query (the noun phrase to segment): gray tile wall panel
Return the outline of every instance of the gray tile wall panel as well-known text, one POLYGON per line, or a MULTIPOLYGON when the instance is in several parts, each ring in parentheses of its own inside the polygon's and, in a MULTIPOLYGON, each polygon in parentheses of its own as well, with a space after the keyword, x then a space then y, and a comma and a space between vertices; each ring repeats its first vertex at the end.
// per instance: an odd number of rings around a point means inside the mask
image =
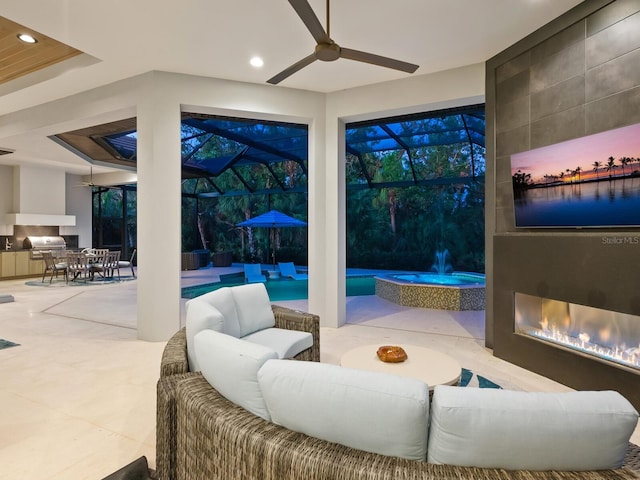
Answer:
POLYGON ((502 208, 496 208, 496 232, 512 231, 514 229, 515 219, 514 211, 512 206, 502 208))
POLYGON ((587 18, 587 36, 590 36, 637 12, 640 11, 640 0, 618 0, 599 10, 587 18))
POLYGON ((529 140, 529 125, 521 127, 505 132, 496 134, 496 157, 501 157, 524 151, 529 150, 530 141, 529 140))
POLYGON ((497 105, 503 105, 511 102, 519 98, 524 97, 529 95, 529 70, 518 73, 497 85, 496 100, 497 105))
POLYGON ((570 46, 558 53, 549 57, 544 58, 542 61, 531 66, 531 93, 536 92, 544 89, 568 79, 583 74, 585 69, 585 47, 584 40, 570 46))
POLYGON ((513 191, 512 182, 510 181, 508 182, 501 182, 496 184, 496 208, 510 208, 513 204, 513 191))
POLYGON ((504 156, 506 157, 501 157, 497 159, 496 163, 499 167, 496 173, 496 183, 508 182, 511 183, 512 175, 511 176, 510 156, 504 156))
POLYGON ((640 85, 640 49, 634 51, 587 71, 586 76, 586 101, 590 102, 640 85))
POLYGON ((495 69, 496 83, 500 83, 523 71, 528 70, 530 65, 530 51, 527 51, 520 55, 500 66, 495 69))
POLYGON ((584 106, 582 105, 577 107, 567 110, 558 113, 544 118, 531 124, 531 149, 554 144, 567 140, 581 137, 585 135, 585 129, 584 106))
POLYGON ((547 116, 584 104, 585 100, 585 80, 584 76, 580 75, 535 93, 531 94, 531 120, 535 121, 547 116))
POLYGON ((573 25, 553 36, 531 49, 531 64, 539 63, 545 59, 560 52, 569 46, 584 40, 585 36, 585 21, 583 20, 573 25))
POLYGON ((640 87, 635 88, 619 93, 588 104, 586 107, 586 134, 590 134, 597 133, 623 126, 640 123, 640 87))
POLYGON ((529 122, 530 111, 529 113, 529 97, 525 96, 508 103, 497 106, 496 113, 496 132, 502 132, 513 129, 520 126, 527 125, 529 122))
POLYGON ((631 51, 640 48, 640 12, 639 12, 588 38, 586 42, 586 48, 587 68, 592 68, 602 64, 631 51))

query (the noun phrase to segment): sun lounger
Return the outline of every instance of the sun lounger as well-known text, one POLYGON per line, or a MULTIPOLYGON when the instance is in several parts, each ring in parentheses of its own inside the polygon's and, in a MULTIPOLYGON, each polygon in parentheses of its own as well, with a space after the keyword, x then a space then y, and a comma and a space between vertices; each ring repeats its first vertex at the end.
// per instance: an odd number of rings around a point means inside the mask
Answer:
POLYGON ((279 262, 278 265, 279 265, 280 273, 282 277, 287 277, 291 278, 295 280, 304 280, 308 279, 308 275, 306 274, 297 273, 297 271, 293 262, 279 262))
POLYGON ((261 272, 261 268, 260 264, 244 264, 245 282, 250 283, 266 282, 266 278, 261 272))

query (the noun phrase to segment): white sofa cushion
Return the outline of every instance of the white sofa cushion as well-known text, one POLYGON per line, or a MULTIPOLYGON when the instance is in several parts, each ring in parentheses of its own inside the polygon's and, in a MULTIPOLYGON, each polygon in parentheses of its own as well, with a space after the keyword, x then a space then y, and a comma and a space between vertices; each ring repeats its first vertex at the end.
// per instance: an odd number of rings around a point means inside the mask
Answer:
POLYGON ((275 351, 281 359, 291 358, 303 351, 313 346, 313 338, 312 333, 301 331, 283 329, 275 328, 267 328, 250 334, 241 338, 244 340, 266 346, 275 351))
POLYGON ((236 337, 241 337, 240 328, 236 306, 231 287, 223 287, 202 295, 193 300, 197 299, 208 303, 212 305, 221 312, 224 318, 224 322, 223 333, 236 337))
POLYGON ((427 385, 420 381, 393 375, 349 369, 334 365, 290 360, 268 361, 258 371, 258 381, 273 422, 294 431, 335 443, 370 452, 416 460, 425 460, 428 434, 429 404, 429 394, 427 385))
POLYGON ((210 304, 197 298, 195 298, 186 302, 186 330, 187 354, 190 371, 197 372, 201 370, 195 353, 194 342, 194 338, 196 334, 206 329, 214 330, 219 332, 223 331, 224 318, 220 311, 210 304))
POLYGON ((239 334, 234 336, 242 337, 263 329, 274 327, 275 320, 270 301, 266 288, 261 282, 233 287, 231 289, 235 303, 239 328, 239 334))
POLYGON ((229 335, 210 330, 204 330, 195 335, 194 340, 196 356, 204 377, 219 393, 232 402, 241 407, 266 420, 271 420, 257 380, 257 373, 261 366, 269 359, 277 359, 277 353, 264 346, 241 340, 229 335))
POLYGON ((630 403, 619 393, 610 391, 590 392, 546 393, 436 386, 433 395, 427 460, 431 463, 506 469, 511 470, 546 470, 579 471, 618 468, 622 463, 629 439, 637 424, 638 414, 630 403))

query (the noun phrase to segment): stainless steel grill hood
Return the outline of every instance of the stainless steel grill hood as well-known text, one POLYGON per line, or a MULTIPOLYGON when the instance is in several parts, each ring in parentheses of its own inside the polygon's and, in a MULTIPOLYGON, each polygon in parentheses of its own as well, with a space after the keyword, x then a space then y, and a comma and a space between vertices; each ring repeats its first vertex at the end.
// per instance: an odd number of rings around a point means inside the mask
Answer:
POLYGON ((42 257, 42 251, 51 251, 56 256, 58 256, 66 251, 66 243, 63 237, 59 236, 26 236, 23 242, 23 249, 30 249, 32 254, 32 258, 36 259, 42 257))

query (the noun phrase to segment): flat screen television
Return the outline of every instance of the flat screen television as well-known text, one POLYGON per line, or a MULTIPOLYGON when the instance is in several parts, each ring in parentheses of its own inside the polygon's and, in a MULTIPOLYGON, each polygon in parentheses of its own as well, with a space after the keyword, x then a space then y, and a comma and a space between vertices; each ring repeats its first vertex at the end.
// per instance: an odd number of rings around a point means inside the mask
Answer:
POLYGON ((511 165, 516 227, 534 228, 538 227, 553 228, 640 227, 640 123, 512 155, 511 165))

